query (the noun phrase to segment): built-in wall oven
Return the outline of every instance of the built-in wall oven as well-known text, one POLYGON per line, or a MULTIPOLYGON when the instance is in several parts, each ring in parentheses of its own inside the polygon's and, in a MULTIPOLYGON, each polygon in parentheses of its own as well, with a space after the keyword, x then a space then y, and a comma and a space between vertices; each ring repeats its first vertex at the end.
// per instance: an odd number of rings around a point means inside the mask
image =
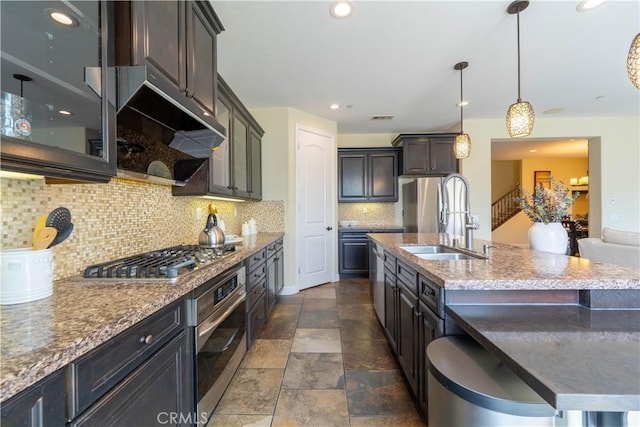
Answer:
POLYGON ((245 267, 231 269, 200 287, 192 300, 191 317, 194 331, 195 367, 195 377, 198 416, 209 418, 217 405, 246 352, 246 278, 245 267))

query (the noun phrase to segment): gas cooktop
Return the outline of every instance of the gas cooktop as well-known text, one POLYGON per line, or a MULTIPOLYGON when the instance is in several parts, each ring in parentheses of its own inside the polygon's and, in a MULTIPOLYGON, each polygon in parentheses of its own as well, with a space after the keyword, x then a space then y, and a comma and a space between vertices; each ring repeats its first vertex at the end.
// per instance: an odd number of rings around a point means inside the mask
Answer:
POLYGON ((87 267, 84 271, 82 277, 90 279, 176 279, 179 275, 184 274, 222 259, 235 251, 235 245, 226 245, 220 248, 208 248, 195 245, 180 245, 106 262, 87 267))

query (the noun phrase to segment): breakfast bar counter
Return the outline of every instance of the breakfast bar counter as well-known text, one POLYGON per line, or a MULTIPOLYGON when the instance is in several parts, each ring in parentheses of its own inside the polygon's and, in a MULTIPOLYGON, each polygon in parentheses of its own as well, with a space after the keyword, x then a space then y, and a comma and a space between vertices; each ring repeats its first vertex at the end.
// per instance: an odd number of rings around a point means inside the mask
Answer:
POLYGON ((447 306, 447 314, 473 338, 510 368, 546 401, 557 410, 574 410, 608 412, 640 411, 640 310, 593 310, 578 306, 456 305, 447 306))

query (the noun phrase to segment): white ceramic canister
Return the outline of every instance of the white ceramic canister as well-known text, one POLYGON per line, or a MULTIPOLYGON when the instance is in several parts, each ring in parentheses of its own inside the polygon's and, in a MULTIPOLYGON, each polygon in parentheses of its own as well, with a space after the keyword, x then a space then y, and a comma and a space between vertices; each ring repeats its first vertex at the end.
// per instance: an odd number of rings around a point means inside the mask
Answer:
POLYGON ((252 217, 249 221, 250 234, 257 234, 257 223, 255 219, 253 218, 252 217))
POLYGON ((251 234, 250 227, 248 223, 246 222, 245 221, 242 225, 242 236, 247 236, 251 234))
POLYGON ((20 248, 1 251, 0 304, 15 304, 29 302, 50 296, 53 292, 53 256, 52 249, 47 249, 35 251, 29 248, 20 248))

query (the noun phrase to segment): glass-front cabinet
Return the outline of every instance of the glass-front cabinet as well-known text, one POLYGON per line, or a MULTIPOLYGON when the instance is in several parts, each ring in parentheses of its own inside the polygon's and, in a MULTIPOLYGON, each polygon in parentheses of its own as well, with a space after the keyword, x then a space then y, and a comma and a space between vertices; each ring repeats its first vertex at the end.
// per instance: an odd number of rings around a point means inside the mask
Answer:
POLYGON ((115 80, 112 76, 114 59, 112 49, 104 48, 113 44, 106 43, 112 35, 110 29, 113 3, 109 2, 89 1, 4 1, 0 2, 1 36, 1 83, 0 108, 1 166, 3 170, 25 172, 54 177, 107 182, 116 172, 115 143, 115 109, 113 96, 115 80))

